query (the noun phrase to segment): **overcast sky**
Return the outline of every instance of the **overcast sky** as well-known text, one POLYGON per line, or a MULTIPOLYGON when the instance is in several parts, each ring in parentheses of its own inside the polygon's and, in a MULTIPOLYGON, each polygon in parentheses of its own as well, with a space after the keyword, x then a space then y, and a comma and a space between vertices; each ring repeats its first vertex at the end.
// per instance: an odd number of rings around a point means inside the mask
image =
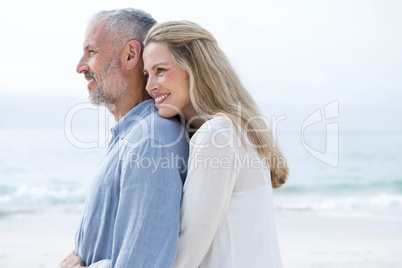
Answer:
MULTIPOLYGON (((160 22, 171 20, 189 20, 198 23, 213 33, 240 75, 249 90, 264 110, 286 113, 301 107, 306 115, 338 99, 341 114, 351 127, 355 119, 370 124, 371 114, 360 118, 354 110, 358 107, 365 112, 375 110, 377 117, 401 115, 402 85, 402 16, 402 0, 298 0, 272 1, 268 0, 228 1, 209 0, 197 1, 174 0, 170 1, 113 1, 95 0, 80 1, 14 0, 2 5, 0 12, 0 97, 14 94, 23 96, 56 97, 70 96, 87 101, 86 81, 83 76, 76 74, 75 68, 82 52, 83 37, 88 18, 99 10, 132 7, 143 9, 160 22)), ((387 123, 400 126, 402 122, 389 119, 387 123)))

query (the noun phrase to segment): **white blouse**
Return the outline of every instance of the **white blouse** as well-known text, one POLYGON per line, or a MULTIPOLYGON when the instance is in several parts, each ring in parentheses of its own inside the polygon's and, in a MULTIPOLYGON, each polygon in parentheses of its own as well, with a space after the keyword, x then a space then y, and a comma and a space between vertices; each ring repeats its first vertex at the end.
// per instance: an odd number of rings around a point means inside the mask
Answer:
MULTIPOLYGON (((195 133, 190 142, 190 153, 188 174, 184 187, 181 208, 180 231, 177 256, 173 268, 224 268, 235 267, 239 268, 282 267, 275 223, 272 190, 269 168, 248 140, 242 141, 232 121, 222 116, 216 116, 207 122, 195 133)), ((240 135, 245 137, 244 132, 240 135)))

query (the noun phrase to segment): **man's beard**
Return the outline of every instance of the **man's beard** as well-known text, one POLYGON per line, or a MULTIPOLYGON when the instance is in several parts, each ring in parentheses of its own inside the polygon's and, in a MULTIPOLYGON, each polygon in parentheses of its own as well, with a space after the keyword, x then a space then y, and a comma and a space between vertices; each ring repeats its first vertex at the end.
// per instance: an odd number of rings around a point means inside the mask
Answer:
POLYGON ((109 106, 113 105, 117 106, 121 96, 125 93, 128 87, 128 83, 127 79, 123 76, 120 69, 121 63, 119 59, 115 58, 110 61, 99 73, 96 78, 94 74, 86 74, 86 77, 90 77, 94 78, 97 87, 94 93, 90 94, 89 98, 92 103, 96 105, 102 105, 109 106))

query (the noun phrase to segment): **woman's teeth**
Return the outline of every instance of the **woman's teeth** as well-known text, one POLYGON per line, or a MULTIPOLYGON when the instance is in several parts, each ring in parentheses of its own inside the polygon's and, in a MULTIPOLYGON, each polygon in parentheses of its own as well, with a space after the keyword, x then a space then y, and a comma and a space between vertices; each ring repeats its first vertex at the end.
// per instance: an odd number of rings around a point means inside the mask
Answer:
POLYGON ((155 102, 158 102, 168 97, 169 95, 170 94, 166 94, 161 96, 160 96, 156 98, 155 97, 155 102))

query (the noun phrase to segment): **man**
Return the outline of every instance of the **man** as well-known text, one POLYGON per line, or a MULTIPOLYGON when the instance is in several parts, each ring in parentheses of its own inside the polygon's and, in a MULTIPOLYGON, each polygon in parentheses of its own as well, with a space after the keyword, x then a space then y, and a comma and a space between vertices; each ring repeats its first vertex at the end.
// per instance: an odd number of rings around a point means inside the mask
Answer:
POLYGON ((100 12, 95 15, 87 28, 84 44, 84 53, 77 67, 77 72, 85 75, 91 100, 94 104, 107 106, 117 121, 116 125, 112 130, 112 137, 105 157, 89 190, 80 224, 76 234, 75 253, 79 256, 71 255, 60 264, 61 267, 74 267, 89 266, 101 260, 109 259, 111 267, 172 267, 176 253, 179 230, 179 221, 181 194, 185 176, 188 153, 188 146, 183 129, 178 121, 163 119, 158 116, 153 101, 145 91, 146 80, 143 73, 142 50, 142 42, 148 30, 156 22, 151 16, 143 11, 132 9, 117 10, 100 12), (77 257, 79 261, 72 262, 71 257, 77 257))

